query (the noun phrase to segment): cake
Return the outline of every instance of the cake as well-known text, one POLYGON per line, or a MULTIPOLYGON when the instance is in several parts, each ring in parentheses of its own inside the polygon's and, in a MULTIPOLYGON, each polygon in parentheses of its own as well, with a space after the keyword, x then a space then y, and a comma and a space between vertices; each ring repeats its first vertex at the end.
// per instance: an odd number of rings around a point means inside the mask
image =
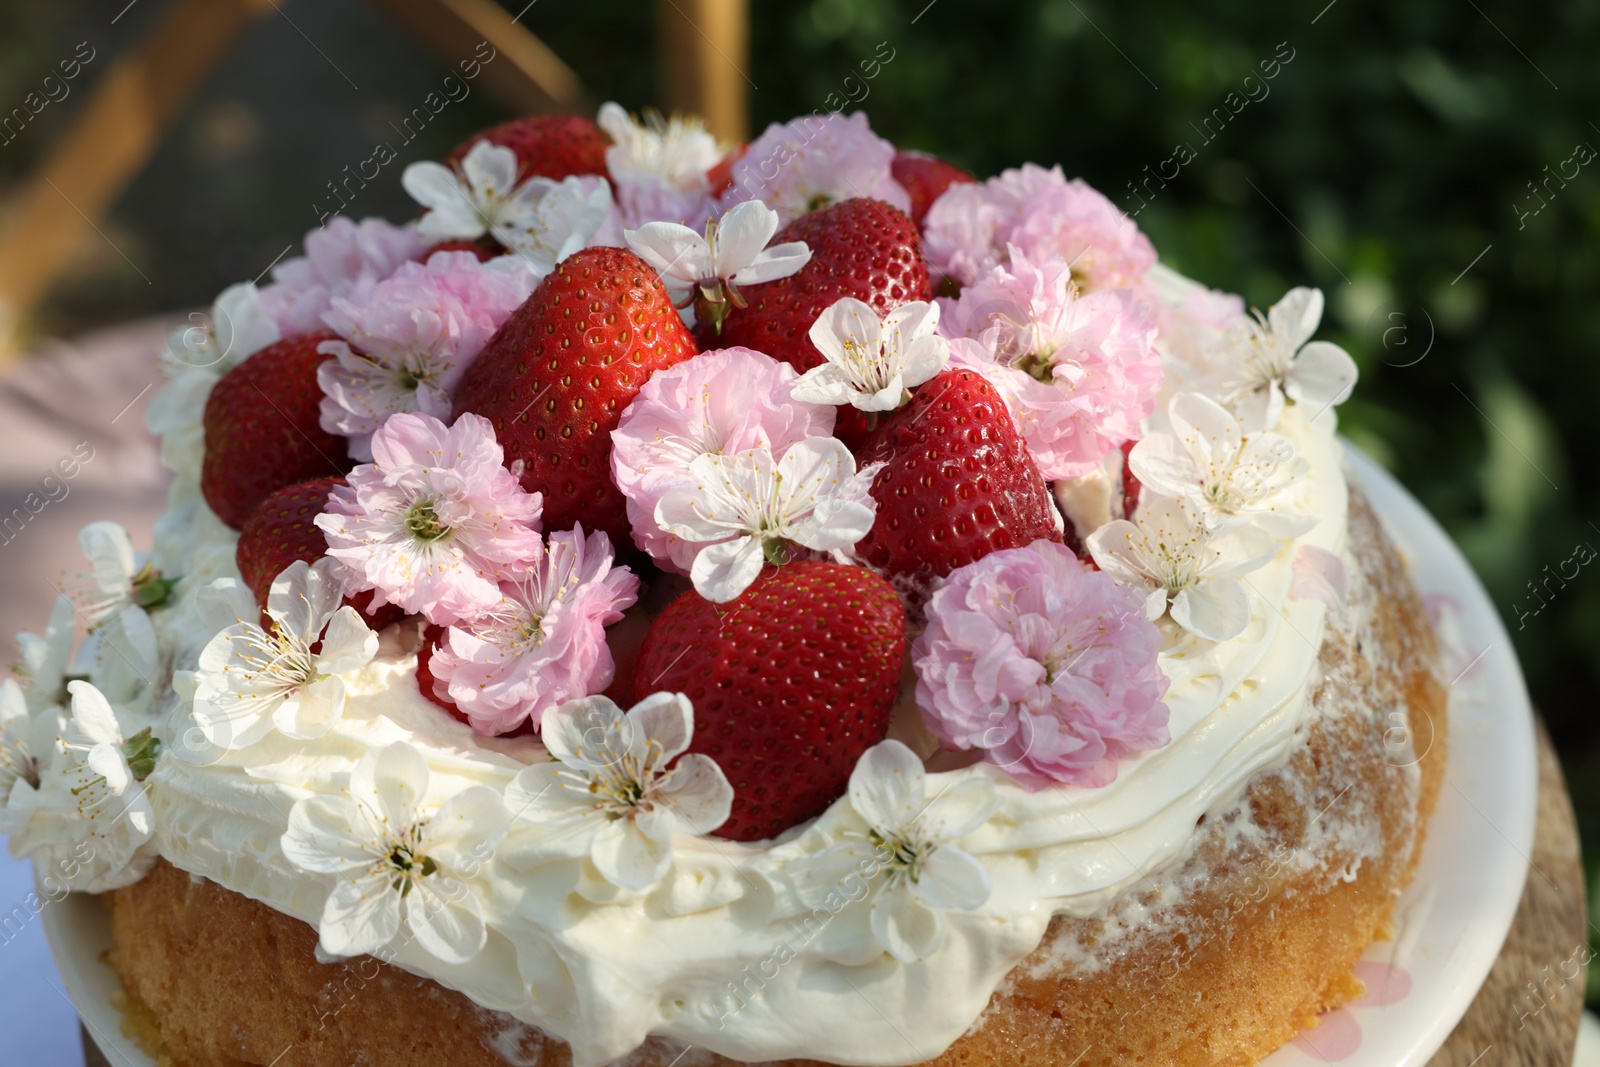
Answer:
POLYGON ((401 178, 423 213, 407 225, 330 216, 266 285, 228 288, 205 326, 174 334, 150 420, 175 479, 146 553, 114 522, 82 531, 89 572, 0 688, 0 828, 49 888, 99 894, 109 906, 126 1032, 178 1067, 348 1064, 1251 1065, 1363 990, 1353 971, 1413 874, 1443 773, 1447 708, 1436 640, 1402 557, 1345 466, 1335 412, 1356 381, 1355 362, 1317 333, 1322 294, 1296 288, 1263 313, 1168 270, 1131 220, 1086 183, 1031 163, 984 181, 880 139, 862 114, 805 116, 728 151, 691 119, 636 118, 608 103, 597 119, 535 116, 490 129, 401 178))

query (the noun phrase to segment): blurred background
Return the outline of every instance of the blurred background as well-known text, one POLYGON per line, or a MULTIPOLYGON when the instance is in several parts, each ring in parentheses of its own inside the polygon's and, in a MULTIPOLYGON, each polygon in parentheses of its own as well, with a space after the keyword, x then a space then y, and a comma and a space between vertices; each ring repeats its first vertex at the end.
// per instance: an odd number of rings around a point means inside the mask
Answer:
MULTIPOLYGON (((1319 285, 1329 297, 1322 335, 1345 345, 1362 366, 1362 387, 1340 413, 1345 432, 1398 476, 1457 538, 1498 604, 1565 763, 1591 865, 1600 850, 1600 567, 1575 564, 1600 549, 1600 478, 1596 472, 1600 353, 1600 2, 1579 0, 1535 7, 1483 0, 1296 0, 1292 3, 1072 0, 818 0, 752 5, 747 82, 752 130, 852 98, 885 138, 948 158, 982 177, 1026 160, 1063 164, 1134 214, 1169 265, 1264 308, 1295 284, 1319 285), (863 80, 863 60, 882 64, 863 80)), ((185 104, 151 160, 71 256, 67 271, 16 329, 20 348, 136 318, 205 306, 227 284, 257 276, 316 223, 330 183, 369 155, 451 69, 376 7, 358 0, 277 0, 185 104)), ((68 125, 99 74, 163 12, 157 1, 5 0, 0 6, 0 110, 12 108, 85 46, 97 57, 21 130, 0 128, 0 214, 68 125)), ((592 95, 637 110, 657 103, 656 5, 646 0, 520 0, 508 6, 573 69, 592 95)), ((350 214, 412 215, 397 178, 405 162, 439 156, 475 129, 509 116, 486 91, 445 107, 351 206, 350 214)))

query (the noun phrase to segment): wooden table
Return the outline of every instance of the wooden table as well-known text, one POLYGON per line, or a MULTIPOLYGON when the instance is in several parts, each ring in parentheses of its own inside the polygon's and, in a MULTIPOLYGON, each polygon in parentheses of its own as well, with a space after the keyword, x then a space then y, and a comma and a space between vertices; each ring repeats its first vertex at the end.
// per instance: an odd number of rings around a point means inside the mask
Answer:
MULTIPOLYGON (((1570 1067, 1583 1003, 1585 974, 1564 981, 1558 969, 1565 960, 1586 958, 1587 930, 1585 886, 1574 814, 1559 763, 1541 720, 1538 724, 1540 759, 1540 794, 1536 839, 1529 877, 1508 939, 1485 983, 1466 1014, 1428 1067, 1570 1067)), ((83 1039, 87 1067, 111 1067, 85 1031, 83 1039)))

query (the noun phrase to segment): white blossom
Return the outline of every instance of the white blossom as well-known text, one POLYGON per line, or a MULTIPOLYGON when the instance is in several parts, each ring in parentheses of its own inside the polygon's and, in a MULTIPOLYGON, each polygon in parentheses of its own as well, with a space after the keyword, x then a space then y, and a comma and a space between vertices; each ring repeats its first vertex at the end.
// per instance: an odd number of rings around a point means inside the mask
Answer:
POLYGON ((1001 804, 992 784, 985 778, 970 778, 929 798, 922 761, 902 743, 890 739, 864 752, 850 778, 849 803, 864 827, 845 831, 848 839, 817 854, 801 866, 795 881, 802 900, 809 907, 824 906, 825 899, 850 877, 860 877, 869 884, 871 930, 877 942, 897 960, 908 963, 937 954, 948 936, 947 910, 975 910, 988 900, 992 889, 991 876, 979 860, 953 843, 985 824, 1001 804))
POLYGON ((1316 518, 1286 509, 1284 491, 1303 480, 1307 466, 1288 438, 1267 430, 1245 435, 1240 423, 1226 408, 1200 393, 1180 393, 1169 402, 1168 417, 1173 432, 1147 434, 1132 450, 1127 462, 1140 483, 1161 494, 1182 499, 1198 512, 1208 529, 1248 519, 1275 536, 1293 537, 1315 525, 1316 518))
POLYGON ((454 169, 433 161, 419 161, 408 165, 402 175, 402 186, 414 199, 428 209, 416 226, 420 234, 431 240, 474 240, 488 234, 510 248, 509 236, 532 225, 538 203, 554 182, 536 177, 517 182, 518 160, 513 150, 481 140, 468 151, 454 169))
POLYGON ((25 699, 30 711, 37 713, 46 709, 65 705, 68 699, 66 685, 72 662, 72 653, 76 630, 76 610, 70 599, 62 595, 53 607, 44 635, 21 633, 17 637, 21 658, 21 673, 27 683, 25 699))
POLYGON ((1252 318, 1237 319, 1224 336, 1220 350, 1209 353, 1208 390, 1234 411, 1247 432, 1275 427, 1287 400, 1311 405, 1313 420, 1329 407, 1344 402, 1352 392, 1358 376, 1356 364, 1342 348, 1324 340, 1307 343, 1319 325, 1324 303, 1320 290, 1301 287, 1291 290, 1263 316, 1258 310, 1252 318))
POLYGON ((1251 523, 1210 531, 1192 507, 1174 498, 1147 494, 1133 521, 1116 519, 1092 533, 1086 543, 1097 565, 1122 585, 1147 590, 1146 611, 1153 620, 1170 610, 1173 622, 1204 640, 1223 641, 1239 635, 1249 623, 1250 599, 1237 578, 1266 564, 1278 551, 1279 541, 1251 523))
POLYGON ((378 951, 391 944, 404 926, 421 948, 447 963, 466 963, 480 952, 488 939, 481 906, 471 882, 507 829, 507 817, 499 797, 487 786, 468 786, 435 808, 429 804, 430 771, 421 753, 403 741, 366 753, 353 768, 346 796, 314 796, 296 801, 280 844, 287 861, 302 871, 337 877, 319 922, 321 949, 340 958, 378 951))
POLYGON ((611 177, 619 182, 634 182, 654 179, 682 192, 702 192, 708 188, 707 172, 721 160, 723 151, 698 117, 674 115, 668 119, 655 112, 646 112, 642 121, 636 119, 616 102, 601 104, 596 123, 611 137, 613 144, 605 150, 606 161, 611 177))
POLYGON ((693 735, 693 709, 685 695, 655 692, 625 713, 607 697, 595 696, 573 701, 544 714, 540 737, 555 760, 523 769, 507 789, 505 802, 516 823, 537 829, 519 834, 520 844, 507 843, 507 861, 527 868, 550 858, 588 856, 603 879, 623 889, 644 890, 660 881, 672 864, 674 833, 701 835, 714 831, 728 818, 734 793, 718 765, 704 754, 685 754, 693 735))
MULTIPOLYGON (((213 382, 242 361, 280 338, 279 328, 260 305, 260 292, 253 283, 239 283, 227 288, 217 297, 209 316, 196 312, 190 316, 192 325, 172 331, 162 358, 170 378, 178 379, 191 370, 205 370, 213 382)), ((182 391, 169 387, 153 399, 149 414, 150 428, 159 434, 167 420, 198 423, 203 411, 177 410, 182 391), (167 402, 161 397, 168 393, 174 394, 167 402)))
POLYGON ((694 481, 668 490, 657 504, 655 519, 663 529, 687 541, 707 543, 696 555, 689 574, 698 593, 718 604, 734 599, 756 579, 764 561, 786 563, 795 546, 819 552, 840 552, 850 549, 870 531, 877 511, 868 491, 880 465, 856 471, 854 457, 843 443, 834 438, 807 438, 790 446, 779 460, 764 446, 729 455, 709 454, 695 458, 687 468, 694 481))
POLYGON ((940 374, 949 359, 949 341, 935 333, 939 319, 938 305, 920 300, 902 304, 881 320, 866 302, 846 297, 834 303, 819 316, 809 330, 809 339, 827 361, 803 373, 790 389, 794 399, 810 403, 847 404, 865 412, 890 412, 909 400, 909 390, 940 374))
POLYGON ((0 834, 9 834, 14 828, 7 808, 14 789, 21 782, 34 791, 41 786, 41 774, 51 758, 58 733, 59 716, 54 707, 36 715, 29 710, 23 691, 15 679, 0 680, 0 834))
POLYGON ((342 675, 366 665, 377 652, 378 639, 355 609, 343 605, 340 584, 330 573, 334 563, 324 558, 311 565, 297 560, 272 582, 266 609, 273 626, 263 630, 249 590, 234 579, 217 579, 196 598, 202 621, 217 631, 200 653, 193 710, 194 720, 209 742, 231 750, 253 744, 274 729, 294 739, 321 737, 342 717, 346 692, 342 675), (320 651, 311 650, 320 641, 320 651))
POLYGON ((696 316, 703 317, 719 329, 729 307, 742 308, 746 305, 739 287, 783 278, 795 274, 809 262, 812 253, 804 242, 789 242, 767 247, 779 227, 779 215, 758 201, 746 201, 731 208, 720 221, 708 222, 703 234, 678 223, 656 221, 623 233, 628 246, 660 274, 676 306, 694 305, 696 316))
POLYGON ((98 893, 132 883, 146 872, 154 857, 141 847, 151 838, 155 813, 141 781, 153 767, 158 743, 147 730, 125 741, 112 707, 98 690, 85 681, 70 681, 71 720, 54 717, 60 731, 54 754, 40 765, 37 788, 25 777, 13 783, 7 811, 11 855, 18 858, 33 857, 39 869, 70 889, 98 893))

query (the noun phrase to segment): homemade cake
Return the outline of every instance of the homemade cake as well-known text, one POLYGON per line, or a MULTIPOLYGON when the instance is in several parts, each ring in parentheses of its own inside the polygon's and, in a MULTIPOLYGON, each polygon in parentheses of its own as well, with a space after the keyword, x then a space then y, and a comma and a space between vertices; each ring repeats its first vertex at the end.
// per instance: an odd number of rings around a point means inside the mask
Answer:
POLYGON ((598 119, 534 117, 494 128, 402 178, 425 212, 411 225, 329 217, 266 287, 234 286, 219 298, 209 327, 175 334, 150 422, 177 477, 147 555, 111 522, 86 527, 83 603, 63 603, 0 692, 0 829, 48 885, 107 895, 128 1032, 180 1067, 352 1064, 1254 1064, 1362 988, 1351 972, 1413 872, 1443 772, 1447 710, 1435 639, 1403 561, 1343 465, 1334 412, 1356 383, 1351 357, 1315 335, 1322 295, 1296 288, 1264 314, 1167 271, 1132 222, 1084 183, 1030 164, 980 183, 945 162, 892 148, 857 114, 804 116, 730 152, 690 120, 636 119, 608 104, 598 119))

